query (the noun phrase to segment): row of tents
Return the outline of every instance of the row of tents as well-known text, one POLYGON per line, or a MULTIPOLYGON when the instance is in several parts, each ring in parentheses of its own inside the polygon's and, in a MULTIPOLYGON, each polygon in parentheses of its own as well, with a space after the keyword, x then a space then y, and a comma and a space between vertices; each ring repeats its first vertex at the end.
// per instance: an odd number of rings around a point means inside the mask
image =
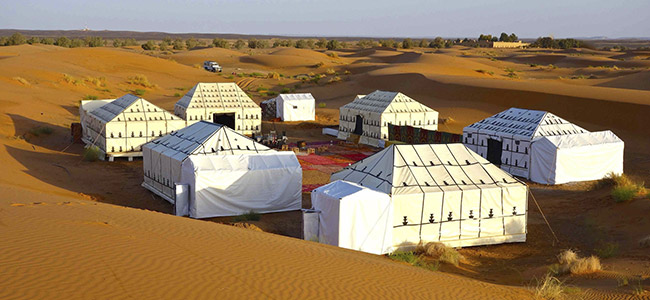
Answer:
MULTIPOLYGON (((261 134, 262 110, 236 83, 199 83, 191 89, 176 103, 172 114, 142 98, 129 94, 117 99, 101 100, 85 100, 80 103, 80 120, 82 131, 82 138, 86 144, 97 146, 105 156, 142 156, 142 146, 146 143, 200 121, 208 121, 225 125, 239 133, 250 136, 261 134)), ((264 102, 279 104, 275 106, 277 116, 285 121, 315 120, 315 100, 311 94, 281 94, 277 97, 264 102)))

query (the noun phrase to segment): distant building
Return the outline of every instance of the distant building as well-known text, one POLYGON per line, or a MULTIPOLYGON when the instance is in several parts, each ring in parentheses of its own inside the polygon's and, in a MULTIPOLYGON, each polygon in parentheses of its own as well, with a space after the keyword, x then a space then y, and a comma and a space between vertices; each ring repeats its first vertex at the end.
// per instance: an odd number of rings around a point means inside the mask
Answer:
POLYGON ((494 42, 491 42, 491 47, 494 48, 522 48, 526 47, 530 45, 529 43, 523 43, 522 41, 512 42, 505 42, 498 41, 494 42))

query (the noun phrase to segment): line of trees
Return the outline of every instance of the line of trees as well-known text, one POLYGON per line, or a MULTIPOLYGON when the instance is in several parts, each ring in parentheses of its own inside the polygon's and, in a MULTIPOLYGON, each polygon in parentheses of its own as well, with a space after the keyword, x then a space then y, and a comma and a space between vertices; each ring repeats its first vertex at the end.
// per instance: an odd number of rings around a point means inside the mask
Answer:
POLYGON ((478 40, 480 41, 497 42, 495 41, 508 42, 515 42, 519 39, 517 35, 514 33, 512 33, 509 35, 503 31, 498 38, 496 36, 480 34, 478 40))
POLYGON ((27 44, 37 44, 56 45, 56 46, 72 48, 79 47, 99 47, 106 46, 107 42, 102 37, 89 36, 82 39, 78 38, 70 39, 66 37, 50 38, 52 37, 30 37, 28 38, 19 33, 15 33, 8 37, 0 37, 0 46, 7 46, 27 44))
POLYGON ((555 39, 551 37, 539 37, 535 42, 531 44, 532 47, 543 48, 565 49, 576 48, 588 48, 591 47, 583 42, 583 41, 570 38, 564 39, 555 39))

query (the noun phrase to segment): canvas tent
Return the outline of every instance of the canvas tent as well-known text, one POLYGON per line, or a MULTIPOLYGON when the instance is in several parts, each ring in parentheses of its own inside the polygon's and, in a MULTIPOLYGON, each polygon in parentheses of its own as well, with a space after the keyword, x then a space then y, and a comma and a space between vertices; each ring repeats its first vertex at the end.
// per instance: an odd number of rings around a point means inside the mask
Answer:
POLYGON ((482 156, 511 174, 529 179, 544 184, 557 184, 575 181, 598 179, 593 177, 612 172, 618 173, 622 172, 623 162, 622 140, 619 144, 621 150, 615 153, 616 160, 612 161, 605 156, 614 154, 611 146, 613 140, 621 141, 611 133, 592 133, 549 112, 543 111, 512 108, 465 127, 463 131, 463 140, 465 145, 482 156), (572 153, 578 153, 587 146, 592 150, 593 155, 581 157, 579 161, 583 164, 584 172, 575 171, 570 173, 556 174, 563 171, 562 165, 571 165, 576 158, 560 154, 559 151, 570 152, 569 148, 575 148, 572 153), (537 142, 545 143, 547 147, 538 146, 534 154, 532 150, 537 142), (550 147, 550 144, 561 142, 563 149, 550 147))
POLYGON ((360 135, 359 143, 375 146, 380 146, 384 140, 388 140, 388 124, 399 125, 397 126, 408 125, 414 127, 423 128, 429 130, 437 130, 438 112, 399 92, 390 92, 378 90, 367 95, 357 95, 354 101, 345 105, 340 108, 339 127, 338 139, 348 139, 351 134, 355 134, 360 135))
POLYGON ((350 249, 376 254, 382 254, 390 252, 392 245, 392 205, 390 197, 386 194, 349 182, 337 180, 313 190, 311 195, 313 210, 318 211, 318 222, 316 223, 319 242, 350 249))
POLYGON ((236 83, 198 83, 179 100, 175 105, 174 113, 191 124, 204 120, 225 125, 243 134, 250 135, 261 133, 261 109, 236 83))
MULTIPOLYGON (((526 241, 527 205, 528 187, 461 144, 420 144, 418 145, 392 145, 332 175, 330 181, 343 180, 390 195, 392 202, 392 249, 411 248, 421 242, 442 242, 450 246, 469 246, 526 241)), ((364 218, 363 213, 354 217, 364 218)))
POLYGON ((136 156, 141 156, 141 146, 146 143, 168 133, 185 127, 185 121, 162 109, 142 98, 128 94, 117 99, 97 100, 82 101, 80 105, 80 120, 82 127, 82 140, 88 145, 95 145, 104 153, 110 156, 119 156, 123 155, 136 156))
POLYGON ((311 93, 296 93, 292 94, 281 94, 274 98, 261 102, 266 106, 270 108, 275 106, 275 117, 282 119, 282 121, 311 121, 315 120, 315 100, 311 93))
POLYGON ((175 214, 198 218, 239 215, 251 211, 262 213, 297 210, 301 207, 302 170, 294 152, 277 152, 246 137, 225 126, 205 121, 201 121, 147 144, 143 148, 144 187, 159 195, 175 205, 175 214))

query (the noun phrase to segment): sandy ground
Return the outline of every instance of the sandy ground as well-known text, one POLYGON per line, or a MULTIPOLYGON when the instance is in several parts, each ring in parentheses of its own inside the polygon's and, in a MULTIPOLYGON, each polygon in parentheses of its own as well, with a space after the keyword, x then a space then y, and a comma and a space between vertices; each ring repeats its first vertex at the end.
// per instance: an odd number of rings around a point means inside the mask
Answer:
MULTIPOLYGON (((78 101, 87 95, 113 99, 136 89, 144 89, 146 99, 168 110, 195 82, 236 82, 258 102, 268 98, 263 90, 310 92, 326 107, 317 109, 317 122, 283 124, 264 122, 264 130, 286 131, 292 140, 320 141, 333 139, 320 134, 321 127, 338 124, 337 107, 376 89, 400 91, 441 112, 441 118, 451 118, 440 129, 458 133, 465 126, 511 106, 549 110, 590 130, 611 129, 626 142, 625 172, 637 180, 650 182, 650 134, 647 129, 650 106, 650 51, 609 52, 586 50, 500 50, 467 48, 402 50, 382 49, 323 51, 296 49, 273 49, 238 51, 212 48, 151 56, 134 49, 92 48, 66 49, 45 45, 0 47, 0 159, 2 163, 0 213, 1 249, 0 298, 170 298, 221 295, 240 298, 263 294, 269 298, 341 297, 476 298, 526 298, 529 294, 522 289, 544 273, 561 249, 573 248, 588 256, 602 243, 617 243, 620 253, 603 261, 606 271, 591 276, 568 276, 562 279, 580 288, 579 298, 632 298, 632 286, 618 286, 617 277, 637 278, 646 291, 650 289, 650 250, 638 246, 638 240, 650 234, 650 199, 640 199, 624 204, 613 203, 606 188, 593 188, 591 183, 548 187, 532 184, 531 188, 561 242, 555 243, 535 206, 530 202, 528 242, 519 244, 461 249, 466 259, 459 268, 443 267, 441 272, 429 272, 377 257, 280 236, 298 236, 299 212, 265 215, 256 224, 269 234, 170 216, 171 206, 141 187, 142 161, 88 162, 81 160, 82 145, 70 144, 69 125, 78 120, 78 101), (216 75, 197 68, 207 59, 221 62, 225 72, 216 75), (128 77, 142 73, 155 87, 147 88, 127 83, 128 77), (291 76, 325 74, 318 83, 303 82, 291 76), (283 74, 279 79, 247 76, 254 72, 283 74), (34 135, 34 127, 51 127, 54 133, 34 135)), ((305 171, 305 183, 325 183, 329 176, 319 171, 305 171)), ((209 220, 224 223, 229 219, 209 220)))

